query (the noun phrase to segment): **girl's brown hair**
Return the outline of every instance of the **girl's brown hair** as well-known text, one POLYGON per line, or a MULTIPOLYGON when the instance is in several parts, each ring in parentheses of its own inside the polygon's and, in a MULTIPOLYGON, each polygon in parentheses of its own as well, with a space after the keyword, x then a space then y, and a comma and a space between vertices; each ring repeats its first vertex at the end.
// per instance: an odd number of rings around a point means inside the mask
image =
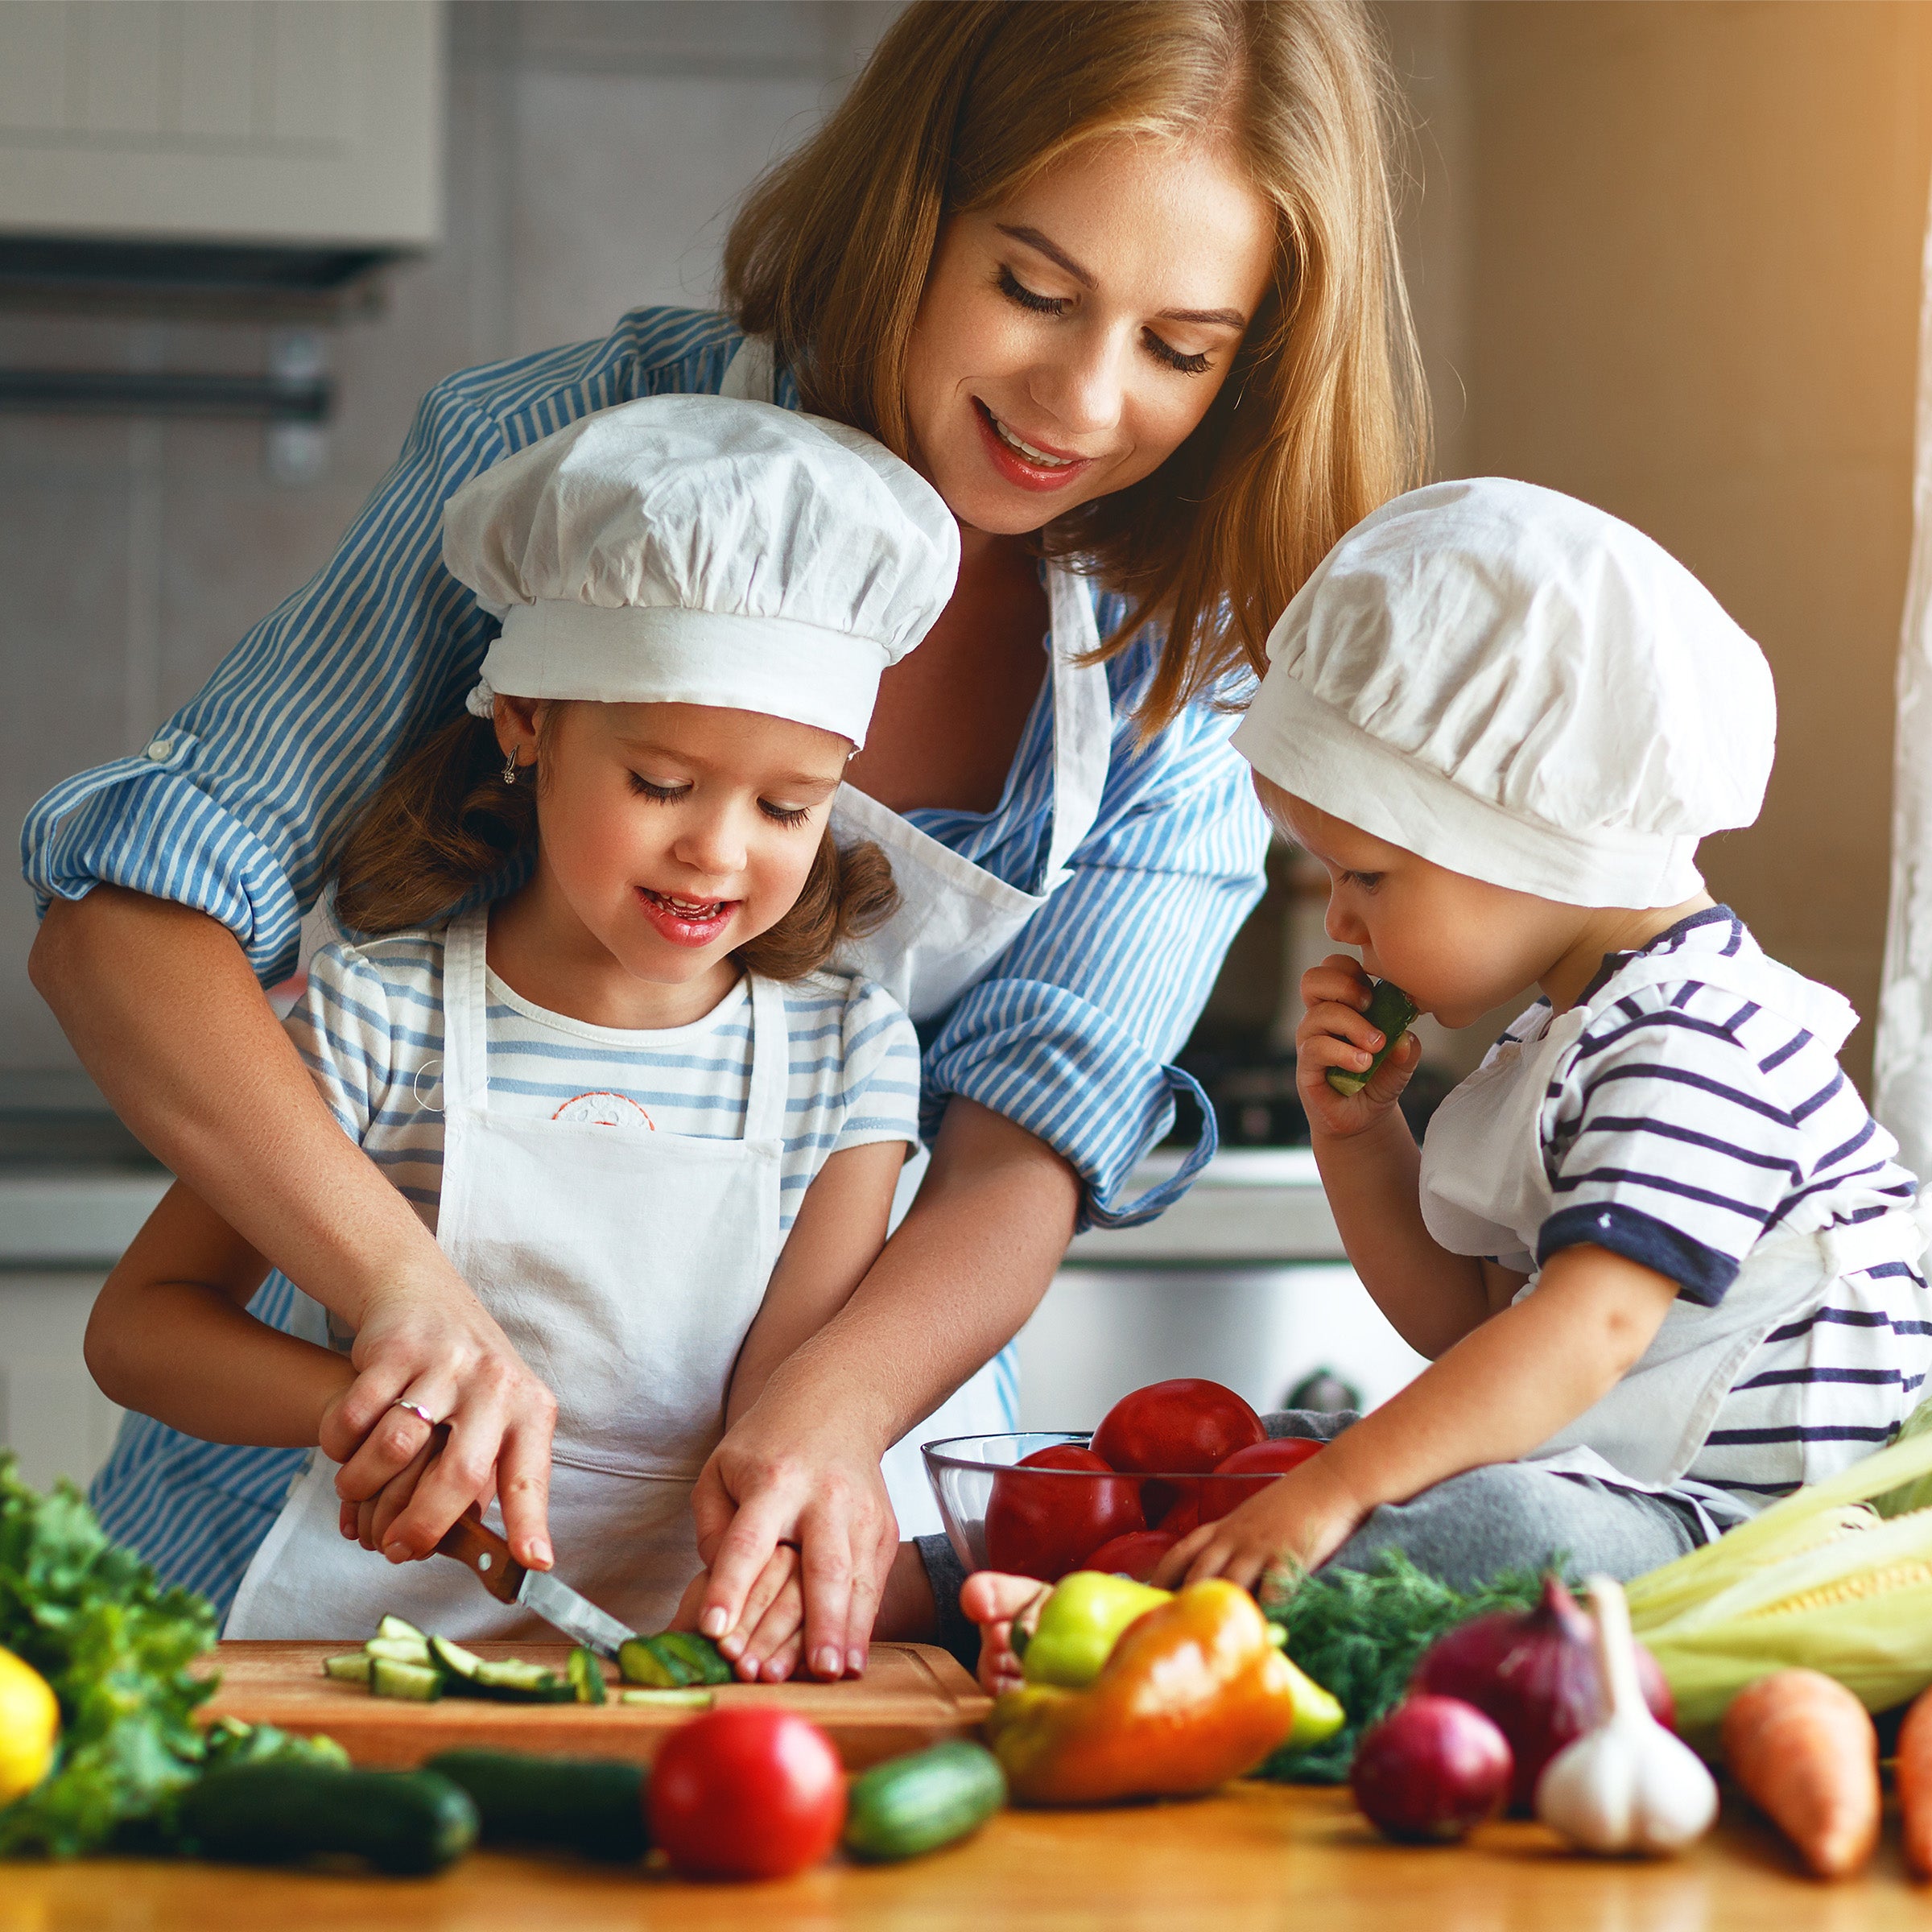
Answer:
POLYGON ((756 185, 730 229, 723 264, 724 297, 747 332, 771 335, 808 408, 871 432, 902 456, 909 448, 902 390, 908 342, 945 217, 992 206, 1084 143, 1132 135, 1230 143, 1275 214, 1279 244, 1269 291, 1207 417, 1173 456, 1141 482, 1081 506, 1041 533, 1040 547, 1126 596, 1130 613, 1102 652, 1116 651, 1149 620, 1166 625, 1166 645, 1141 713, 1150 731, 1243 663, 1260 671, 1272 623, 1332 543, 1370 510, 1422 478, 1428 436, 1426 389, 1397 254, 1390 158, 1395 93, 1375 31, 1359 0, 915 0, 886 35, 843 102, 812 139, 756 185))
MULTIPOLYGON (((346 931, 372 936, 398 931, 442 918, 470 893, 525 863, 536 848, 538 799, 563 704, 551 703, 539 716, 537 766, 511 786, 502 782, 503 755, 491 721, 465 715, 443 728, 397 765, 346 834, 337 866, 335 914, 346 931)), ((799 978, 824 964, 841 940, 873 931, 891 915, 898 899, 887 858, 877 846, 864 840, 841 849, 825 832, 799 898, 783 919, 733 953, 744 968, 779 980, 799 978)))

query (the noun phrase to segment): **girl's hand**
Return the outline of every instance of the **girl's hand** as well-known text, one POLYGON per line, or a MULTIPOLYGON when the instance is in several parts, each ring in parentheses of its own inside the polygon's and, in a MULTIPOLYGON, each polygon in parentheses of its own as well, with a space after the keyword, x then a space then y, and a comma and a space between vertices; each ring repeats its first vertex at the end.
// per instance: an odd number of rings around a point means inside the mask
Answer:
POLYGON ((365 1550, 382 1554, 393 1563, 420 1559, 408 1545, 394 1540, 390 1533, 394 1521, 409 1504, 422 1480, 444 1446, 448 1432, 441 1429, 431 1431, 429 1438, 407 1464, 373 1497, 359 1502, 343 1501, 340 1509, 340 1525, 345 1538, 358 1541, 365 1550))
POLYGON ((992 1697, 1018 1687, 1024 1682, 1021 1662, 1011 1647, 1012 1620, 1047 1587, 1034 1579, 983 1570, 968 1575, 961 1588, 960 1600, 964 1614, 980 1626, 982 1638, 977 1676, 981 1689, 992 1697))
MULTIPOLYGON (((748 1596, 740 1623, 716 1641, 721 1654, 733 1665, 741 1682, 782 1682, 797 1667, 803 1642, 803 1596, 799 1551, 791 1544, 779 1544, 748 1596)), ((697 1630, 710 1582, 709 1572, 700 1572, 687 1588, 669 1628, 697 1630)))
POLYGON ((1299 989, 1307 1011, 1296 1031, 1298 1092, 1315 1135, 1332 1140, 1352 1137, 1377 1125, 1394 1104, 1420 1060, 1420 1043, 1413 1033, 1405 1035, 1359 1094, 1344 1096, 1329 1086, 1326 1075, 1331 1067, 1348 1073, 1363 1072, 1385 1042, 1384 1034, 1364 1018, 1373 984, 1355 958, 1338 953, 1303 974, 1299 989))
POLYGON ((1158 1567, 1153 1581, 1167 1589, 1217 1576, 1253 1591, 1265 1571, 1284 1560, 1311 1572, 1340 1548, 1368 1512, 1317 1456, 1243 1503, 1218 1521, 1202 1525, 1170 1550, 1158 1567))

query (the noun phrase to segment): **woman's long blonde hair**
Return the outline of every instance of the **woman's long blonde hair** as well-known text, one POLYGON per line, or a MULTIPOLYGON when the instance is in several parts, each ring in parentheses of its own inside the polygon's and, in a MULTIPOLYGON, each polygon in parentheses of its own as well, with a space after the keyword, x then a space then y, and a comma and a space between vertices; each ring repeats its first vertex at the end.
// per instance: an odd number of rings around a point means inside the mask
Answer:
POLYGON ((945 217, 996 204, 1078 147, 1128 135, 1229 142, 1275 212, 1279 243, 1270 287, 1217 399, 1187 441, 1147 479, 1083 506, 1041 532, 1040 547, 1126 596, 1130 614, 1105 647, 1114 651, 1150 619, 1166 625, 1166 649, 1141 711, 1143 729, 1154 730, 1243 663, 1261 670, 1272 623, 1335 540, 1373 508, 1422 479, 1428 439, 1426 393, 1398 258, 1392 177, 1395 89, 1374 29, 1359 0, 916 0, 886 33, 844 101, 811 140, 758 183, 730 229, 723 264, 725 299, 746 332, 772 335, 808 409, 867 430, 902 456, 909 446, 902 389, 908 342, 945 217))

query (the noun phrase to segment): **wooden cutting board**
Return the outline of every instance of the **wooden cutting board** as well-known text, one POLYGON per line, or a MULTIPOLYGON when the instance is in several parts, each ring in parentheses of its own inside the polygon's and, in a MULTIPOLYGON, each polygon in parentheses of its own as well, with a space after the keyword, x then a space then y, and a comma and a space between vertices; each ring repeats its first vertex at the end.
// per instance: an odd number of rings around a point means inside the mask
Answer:
MULTIPOLYGON (((359 1766, 409 1769, 444 1749, 463 1746, 623 1758, 648 1765, 667 1733, 692 1713, 622 1705, 519 1705, 448 1698, 427 1705, 375 1698, 365 1688, 324 1677, 322 1659, 353 1647, 338 1642, 233 1641, 219 1645, 212 1666, 221 1674, 221 1686, 199 1714, 204 1723, 224 1716, 336 1738, 359 1766)), ((826 1730, 850 1770, 973 1731, 991 1707, 972 1679, 947 1652, 922 1645, 874 1644, 865 1677, 840 1682, 720 1686, 716 1703, 776 1703, 800 1711, 826 1730)), ((518 1641, 466 1644, 485 1657, 518 1656, 563 1672, 568 1645, 518 1641)))

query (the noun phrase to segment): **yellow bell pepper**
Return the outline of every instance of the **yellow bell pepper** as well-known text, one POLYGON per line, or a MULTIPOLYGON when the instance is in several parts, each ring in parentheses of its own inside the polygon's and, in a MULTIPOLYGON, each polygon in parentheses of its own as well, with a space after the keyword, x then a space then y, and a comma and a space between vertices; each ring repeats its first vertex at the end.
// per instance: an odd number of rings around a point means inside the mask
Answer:
POLYGON ((1094 1804, 1133 1797, 1180 1795, 1207 1791, 1250 1769, 1290 1736, 1297 1719, 1296 1683, 1309 1682, 1276 1649, 1266 1620, 1249 1593, 1220 1579, 1195 1583, 1145 1613, 1121 1635, 1097 1676, 1083 1690, 1032 1682, 1000 1697, 986 1723, 987 1738, 1005 1769, 1014 1798, 1034 1804, 1094 1804))

